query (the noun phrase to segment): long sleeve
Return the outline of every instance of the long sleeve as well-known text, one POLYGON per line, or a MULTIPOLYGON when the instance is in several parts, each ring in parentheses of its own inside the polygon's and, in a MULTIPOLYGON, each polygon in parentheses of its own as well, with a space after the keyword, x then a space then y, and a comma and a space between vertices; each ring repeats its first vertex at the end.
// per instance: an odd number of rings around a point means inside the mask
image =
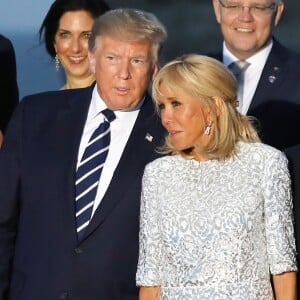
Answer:
POLYGON ((296 255, 293 222, 293 209, 289 174, 287 166, 287 160, 283 154, 277 151, 275 155, 268 158, 264 175, 263 190, 265 201, 265 219, 267 243, 267 247, 270 266, 270 270, 272 274, 279 274, 285 272, 297 270, 295 253, 296 255))
POLYGON ((153 167, 151 170, 151 165, 148 165, 145 170, 142 183, 141 207, 140 214, 139 254, 138 268, 137 270, 136 281, 138 286, 160 286, 161 284, 160 278, 161 278, 160 272, 161 272, 160 268, 163 254, 162 247, 161 232, 159 216, 160 214, 159 205, 157 197, 157 185, 159 184, 158 179, 153 172, 153 167))
POLYGON ((21 105, 16 111, 8 128, 3 146, 0 151, 0 300, 8 299, 8 290, 10 282, 10 276, 11 270, 18 224, 19 214, 19 181, 20 165, 21 137, 22 109, 23 105, 21 105))

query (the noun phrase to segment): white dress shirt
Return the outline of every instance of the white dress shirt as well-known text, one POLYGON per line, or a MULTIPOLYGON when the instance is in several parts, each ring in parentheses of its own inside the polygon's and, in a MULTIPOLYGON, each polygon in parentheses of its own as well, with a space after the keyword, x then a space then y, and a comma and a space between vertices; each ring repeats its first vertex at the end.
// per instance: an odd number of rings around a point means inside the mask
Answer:
MULTIPOLYGON (((108 155, 101 174, 96 196, 93 206, 93 215, 100 203, 109 185, 119 162, 136 120, 143 101, 142 100, 137 108, 131 111, 114 111, 116 119, 110 123, 111 133, 111 138, 108 155)), ((97 90, 97 85, 95 85, 92 95, 92 97, 86 121, 81 139, 78 155, 77 168, 87 144, 94 130, 104 121, 104 117, 101 111, 107 108, 106 104, 101 98, 97 90)))
MULTIPOLYGON (((245 60, 250 63, 250 66, 245 70, 244 75, 244 80, 242 108, 241 113, 246 115, 257 87, 259 81, 264 67, 273 45, 272 39, 265 47, 254 55, 245 60)), ((229 51, 224 42, 223 45, 223 63, 228 67, 232 62, 240 60, 236 57, 229 51)))

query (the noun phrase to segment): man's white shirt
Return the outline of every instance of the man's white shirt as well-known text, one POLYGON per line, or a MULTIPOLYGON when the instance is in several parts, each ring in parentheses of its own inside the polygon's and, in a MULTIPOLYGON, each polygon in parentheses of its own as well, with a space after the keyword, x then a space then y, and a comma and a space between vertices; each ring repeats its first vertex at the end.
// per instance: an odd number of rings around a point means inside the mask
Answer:
MULTIPOLYGON (((272 39, 265 47, 254 55, 245 60, 250 63, 250 66, 245 70, 244 75, 244 86, 243 90, 244 92, 243 96, 242 109, 241 113, 246 115, 257 87, 259 81, 264 67, 273 45, 272 39)), ((228 67, 232 62, 240 60, 230 52, 226 46, 225 42, 223 42, 223 61, 224 65, 228 67)))
MULTIPOLYGON (((93 211, 92 216, 99 205, 109 185, 119 162, 128 140, 133 128, 143 101, 142 100, 137 108, 131 111, 114 111, 116 118, 113 122, 110 123, 111 135, 109 150, 102 172, 98 186, 96 197, 93 206, 93 211)), ((91 103, 90 104, 86 122, 84 128, 80 143, 77 161, 77 168, 87 144, 94 130, 104 121, 104 117, 101 111, 107 108, 106 104, 101 98, 97 90, 97 85, 95 85, 92 95, 91 103)))

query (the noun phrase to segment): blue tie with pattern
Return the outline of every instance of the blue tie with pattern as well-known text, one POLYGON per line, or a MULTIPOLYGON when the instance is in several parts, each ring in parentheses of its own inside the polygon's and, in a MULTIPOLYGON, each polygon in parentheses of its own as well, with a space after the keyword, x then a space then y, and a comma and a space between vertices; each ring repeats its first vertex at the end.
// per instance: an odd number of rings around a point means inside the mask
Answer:
POLYGON ((106 109, 101 112, 105 117, 105 119, 93 133, 85 149, 76 173, 76 199, 75 203, 76 215, 76 223, 78 240, 81 240, 90 221, 93 209, 93 205, 97 192, 98 184, 105 161, 108 153, 110 141, 110 122, 114 120, 115 116, 114 112, 108 109, 106 109))
POLYGON ((237 95, 239 103, 239 108, 238 110, 242 113, 243 104, 244 84, 244 73, 246 70, 250 65, 251 64, 246 61, 236 61, 232 63, 227 67, 232 71, 232 72, 235 76, 237 81, 237 95))

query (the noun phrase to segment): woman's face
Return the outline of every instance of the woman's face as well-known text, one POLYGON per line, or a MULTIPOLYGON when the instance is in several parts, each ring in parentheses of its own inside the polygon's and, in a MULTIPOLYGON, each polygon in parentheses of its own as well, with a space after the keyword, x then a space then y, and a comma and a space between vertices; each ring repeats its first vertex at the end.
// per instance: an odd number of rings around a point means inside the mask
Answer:
MULTIPOLYGON (((208 114, 199 100, 190 96, 180 89, 174 89, 170 90, 165 88, 164 83, 160 84, 160 90, 162 94, 159 100, 159 105, 162 123, 168 132, 171 143, 178 150, 183 150, 196 147, 199 149, 203 148, 207 145, 211 135, 204 135, 204 131, 209 122, 208 118, 208 114)), ((192 153, 196 159, 201 153, 196 153, 194 149, 192 153)))
POLYGON ((90 75, 88 56, 88 40, 90 36, 93 23, 94 20, 89 13, 83 10, 78 11, 72 11, 64 13, 60 19, 58 29, 56 33, 54 46, 59 59, 65 70, 66 76, 82 78, 90 75))

